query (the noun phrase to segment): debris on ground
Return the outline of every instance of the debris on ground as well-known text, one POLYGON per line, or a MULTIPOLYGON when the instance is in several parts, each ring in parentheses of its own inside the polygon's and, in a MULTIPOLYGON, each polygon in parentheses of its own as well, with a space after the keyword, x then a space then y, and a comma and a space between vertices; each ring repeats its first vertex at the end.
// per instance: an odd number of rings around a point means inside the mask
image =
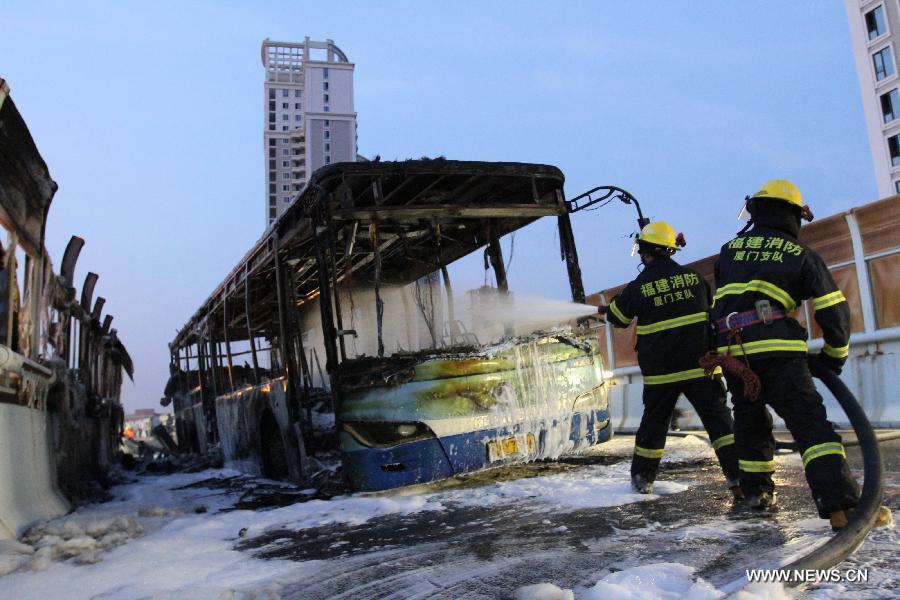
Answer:
MULTIPOLYGON (((796 454, 778 456, 779 511, 762 515, 734 513, 710 446, 697 438, 670 439, 656 494, 635 498, 628 486, 632 440, 623 437, 606 444, 606 450, 573 462, 542 462, 504 467, 436 484, 372 494, 339 494, 326 499, 319 490, 249 476, 225 469, 163 475, 146 473, 112 489, 112 500, 81 507, 69 516, 36 526, 22 542, 0 545, 0 590, 14 598, 79 597, 112 600, 140 597, 273 598, 498 597, 517 598, 722 598, 722 588, 750 567, 769 567, 831 535, 827 521, 817 519, 803 479, 802 463, 796 454)), ((822 583, 800 592, 800 598, 874 598, 900 584, 900 542, 896 528, 876 530, 841 568, 869 570, 869 584, 822 583)), ((741 600, 788 597, 779 584, 753 584, 740 591, 741 600)), ((900 500, 900 477, 888 452, 886 503, 895 508, 900 500)))

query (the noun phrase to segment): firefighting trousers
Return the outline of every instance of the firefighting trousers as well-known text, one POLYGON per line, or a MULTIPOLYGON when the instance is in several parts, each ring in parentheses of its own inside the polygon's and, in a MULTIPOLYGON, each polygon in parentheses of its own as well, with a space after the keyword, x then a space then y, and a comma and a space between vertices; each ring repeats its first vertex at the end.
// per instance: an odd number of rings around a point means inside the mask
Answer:
POLYGON ((738 478, 737 456, 732 425, 732 416, 725 402, 725 397, 719 382, 704 378, 666 385, 645 385, 643 389, 644 410, 635 441, 635 449, 631 469, 632 475, 639 475, 651 482, 655 480, 664 450, 672 413, 679 395, 683 393, 690 402, 710 437, 721 467, 730 486, 737 484, 738 478))
POLYGON ((772 418, 766 406, 771 406, 782 419, 796 442, 801 455, 806 477, 820 516, 827 519, 833 511, 855 507, 859 497, 859 486, 850 474, 841 439, 828 421, 822 398, 815 388, 805 357, 790 358, 772 358, 751 360, 750 367, 761 379, 761 393, 754 403, 743 397, 743 385, 740 379, 732 376, 727 377, 734 407, 734 430, 739 462, 741 487, 745 495, 755 495, 762 491, 772 492, 774 488, 773 480, 775 443, 772 433, 772 418))

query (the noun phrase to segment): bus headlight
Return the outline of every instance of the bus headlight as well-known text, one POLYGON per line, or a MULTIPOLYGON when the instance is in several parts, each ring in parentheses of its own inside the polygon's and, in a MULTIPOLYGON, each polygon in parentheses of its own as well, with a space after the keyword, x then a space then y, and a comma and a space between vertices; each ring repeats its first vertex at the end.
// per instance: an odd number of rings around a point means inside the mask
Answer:
POLYGON ((577 396, 573 404, 573 410, 587 410, 594 409, 599 410, 606 409, 608 405, 607 398, 607 394, 605 386, 601 385, 589 391, 577 396))
POLYGON ((362 445, 375 448, 385 448, 404 443, 436 437, 433 432, 426 424, 419 422, 399 422, 355 421, 342 423, 342 429, 362 445))
POLYGON ((412 436, 416 433, 418 429, 416 424, 411 424, 405 423, 397 426, 397 431, 400 436, 405 437, 403 438, 412 436))

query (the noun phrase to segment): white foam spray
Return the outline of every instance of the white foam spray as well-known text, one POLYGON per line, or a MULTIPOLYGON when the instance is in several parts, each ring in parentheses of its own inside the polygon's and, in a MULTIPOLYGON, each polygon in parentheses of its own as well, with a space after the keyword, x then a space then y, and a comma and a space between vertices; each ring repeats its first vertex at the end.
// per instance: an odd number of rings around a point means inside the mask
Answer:
MULTIPOLYGON (((515 292, 503 294, 496 288, 486 286, 453 296, 452 309, 441 289, 433 290, 425 286, 417 292, 414 285, 402 286, 386 286, 380 291, 385 303, 383 336, 385 346, 389 353, 397 349, 412 351, 456 345, 486 345, 498 342, 509 335, 529 335, 535 331, 567 324, 576 319, 597 313, 597 307, 588 305, 515 292), (429 327, 433 328, 435 340, 428 332, 429 327), (473 338, 459 333, 475 334, 473 338)), ((353 310, 349 310, 351 297, 345 294, 344 327, 356 330, 357 336, 345 338, 349 356, 374 355, 376 347, 374 300, 374 291, 368 287, 353 288, 353 310)))
POLYGON ((589 305, 542 297, 516 293, 506 296, 499 294, 492 294, 488 296, 489 300, 483 301, 474 310, 480 318, 492 321, 508 321, 521 326, 533 325, 538 326, 549 326, 597 313, 597 307, 589 305))
POLYGON ((464 322, 469 329, 477 334, 483 343, 496 340, 510 327, 516 335, 527 335, 535 331, 559 325, 564 325, 575 319, 591 315, 597 314, 597 307, 573 302, 518 293, 502 294, 492 287, 471 291, 468 298, 460 298, 456 300, 457 311, 456 318, 464 322))

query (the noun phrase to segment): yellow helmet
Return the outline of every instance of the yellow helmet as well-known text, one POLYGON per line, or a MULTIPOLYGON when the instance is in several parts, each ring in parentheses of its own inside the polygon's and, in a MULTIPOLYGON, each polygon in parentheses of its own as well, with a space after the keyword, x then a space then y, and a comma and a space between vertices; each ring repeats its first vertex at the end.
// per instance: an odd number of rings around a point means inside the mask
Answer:
POLYGON ((803 205, 801 194, 799 190, 794 184, 786 180, 780 179, 778 180, 771 180, 764 183, 757 192, 750 196, 750 200, 759 198, 766 199, 773 199, 783 201, 802 209, 803 205))
POLYGON ((643 227, 638 237, 638 241, 647 243, 675 250, 679 250, 676 241, 676 236, 673 228, 667 223, 663 221, 658 221, 647 224, 643 227))

